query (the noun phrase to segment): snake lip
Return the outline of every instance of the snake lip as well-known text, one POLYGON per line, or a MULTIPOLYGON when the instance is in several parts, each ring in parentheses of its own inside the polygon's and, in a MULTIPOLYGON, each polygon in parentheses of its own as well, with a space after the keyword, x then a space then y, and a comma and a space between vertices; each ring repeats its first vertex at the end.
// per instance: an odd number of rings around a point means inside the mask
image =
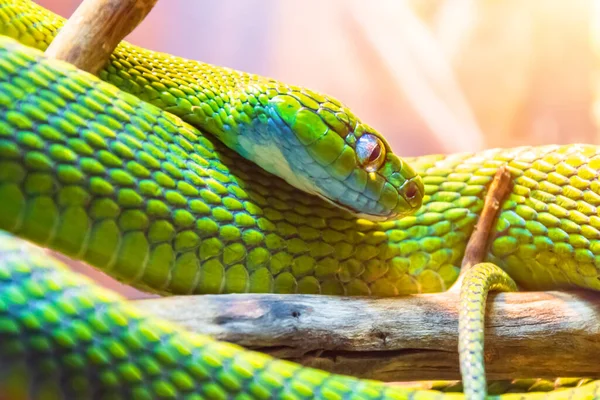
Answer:
POLYGON ((394 218, 402 218, 413 214, 421 207, 424 195, 424 186, 421 177, 417 175, 407 180, 398 190, 398 195, 402 197, 410 205, 410 209, 403 209, 401 210, 391 209, 384 213, 376 214, 370 213, 366 213, 348 205, 327 197, 322 194, 314 191, 313 194, 330 204, 351 214, 357 218, 365 219, 374 222, 384 222, 394 218))
POLYGON ((333 200, 327 198, 319 194, 316 195, 331 204, 351 214, 359 219, 363 219, 368 220, 374 222, 384 222, 396 217, 408 215, 415 211, 415 209, 412 209, 404 213, 398 213, 390 210, 387 214, 370 214, 362 212, 354 208, 333 200))

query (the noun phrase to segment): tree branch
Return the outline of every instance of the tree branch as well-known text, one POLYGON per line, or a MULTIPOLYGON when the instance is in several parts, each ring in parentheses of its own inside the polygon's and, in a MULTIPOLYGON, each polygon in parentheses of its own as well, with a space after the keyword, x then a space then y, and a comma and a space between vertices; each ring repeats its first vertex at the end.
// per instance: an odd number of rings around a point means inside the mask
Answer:
MULTIPOLYGON (((456 309, 458 298, 455 294, 441 293, 409 296, 399 299, 352 298, 333 296, 252 294, 191 296, 138 300, 135 304, 148 312, 177 323, 193 331, 307 365, 333 372, 387 381, 442 379, 459 379, 457 344, 458 326, 456 309)), ((581 292, 546 292, 504 293, 490 296, 485 339, 488 379, 501 379, 533 377, 580 376, 597 375, 600 353, 600 293, 581 292)))
MULTIPOLYGON (((502 166, 497 171, 485 197, 484 204, 481 214, 473 232, 470 237, 466 247, 461 266, 461 276, 471 267, 484 261, 489 247, 489 239, 494 223, 497 219, 501 205, 512 188, 512 177, 509 170, 506 166, 502 166)), ((454 287, 460 286, 455 284, 454 287)))
POLYGON ((64 26, 48 48, 45 54, 51 57, 71 63, 78 68, 94 74, 98 73, 104 66, 119 42, 139 24, 156 4, 157 0, 84 0, 64 26))

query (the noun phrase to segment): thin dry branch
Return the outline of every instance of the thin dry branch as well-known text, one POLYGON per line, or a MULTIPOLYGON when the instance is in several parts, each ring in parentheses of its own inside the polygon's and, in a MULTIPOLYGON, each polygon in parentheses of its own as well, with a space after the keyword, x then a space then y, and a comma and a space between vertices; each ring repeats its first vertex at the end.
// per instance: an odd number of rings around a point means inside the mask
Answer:
MULTIPOLYGON (((476 264, 484 261, 489 245, 489 238, 494 222, 496 221, 501 204, 512 188, 512 178, 510 172, 507 167, 502 166, 497 171, 486 195, 482 212, 474 230, 467 244, 462 262, 461 271, 461 276, 469 268, 476 264)), ((454 285, 455 288, 460 285, 454 285)))
MULTIPOLYGON (((449 293, 407 296, 400 299, 352 298, 333 296, 289 295, 224 295, 190 296, 140 300, 135 303, 144 310, 182 325, 193 331, 206 334, 256 350, 333 372, 386 381, 438 379, 459 379, 457 344, 457 296, 449 293)), ((600 323, 600 293, 576 292, 501 293, 490 297, 485 340, 488 378, 583 376, 600 375, 600 323)))
POLYGON ((119 42, 139 24, 156 4, 157 0, 85 0, 77 9, 47 49, 45 54, 51 57, 68 62, 83 70, 95 74, 99 72, 106 63, 119 42))

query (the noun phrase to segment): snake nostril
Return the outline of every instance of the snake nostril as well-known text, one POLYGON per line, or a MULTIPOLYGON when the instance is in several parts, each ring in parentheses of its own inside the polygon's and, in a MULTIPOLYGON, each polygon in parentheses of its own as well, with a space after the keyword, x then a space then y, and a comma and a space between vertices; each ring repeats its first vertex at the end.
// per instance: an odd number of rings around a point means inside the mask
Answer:
POLYGON ((404 193, 407 198, 408 199, 412 199, 416 197, 419 191, 417 186, 412 180, 405 185, 404 189, 404 193))

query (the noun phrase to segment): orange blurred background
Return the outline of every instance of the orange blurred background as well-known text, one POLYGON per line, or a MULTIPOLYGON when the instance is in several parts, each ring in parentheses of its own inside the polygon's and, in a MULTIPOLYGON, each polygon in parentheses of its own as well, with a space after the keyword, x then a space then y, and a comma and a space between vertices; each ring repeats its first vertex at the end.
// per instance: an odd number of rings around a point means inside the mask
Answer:
MULTIPOLYGON (((550 143, 598 142, 598 128, 593 112, 597 86, 598 52, 599 8, 593 0, 526 2, 515 0, 383 0, 368 3, 361 0, 250 0, 240 1, 162 0, 128 39, 141 46, 177 55, 265 75, 328 93, 344 101, 365 121, 386 135, 397 152, 404 155, 475 150, 487 147, 550 143)), ((40 4, 64 16, 70 15, 81 0, 37 0, 40 4)))
MULTIPOLYGON (((135 44, 185 57, 268 76, 330 94, 348 104, 360 118, 384 134, 399 155, 473 151, 490 147, 507 147, 530 144, 587 142, 598 143, 600 114, 599 92, 600 6, 592 0, 525 2, 517 0, 382 0, 368 3, 362 0, 248 0, 242 1, 162 0, 128 39, 135 44)), ((40 4, 66 17, 70 16, 81 0, 37 0, 40 4)))

